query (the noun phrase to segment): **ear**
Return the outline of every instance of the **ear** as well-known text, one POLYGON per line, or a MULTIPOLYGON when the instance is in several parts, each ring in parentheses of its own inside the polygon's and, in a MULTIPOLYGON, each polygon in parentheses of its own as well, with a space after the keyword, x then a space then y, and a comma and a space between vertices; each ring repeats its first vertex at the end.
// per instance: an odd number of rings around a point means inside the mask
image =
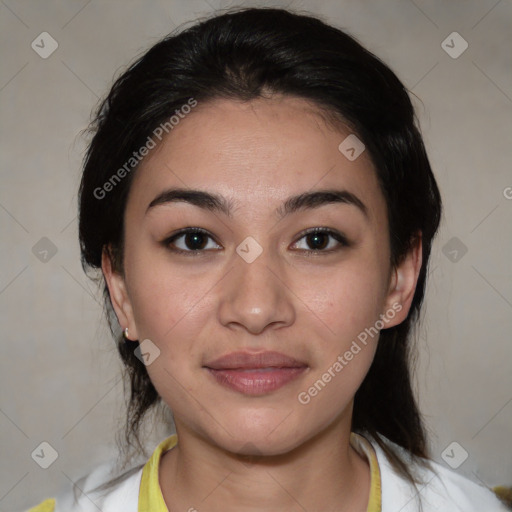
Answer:
POLYGON ((389 286, 385 304, 386 308, 383 314, 391 310, 396 313, 392 318, 389 314, 386 324, 386 328, 392 327, 399 324, 407 318, 415 292, 418 278, 422 263, 422 238, 421 233, 418 233, 409 250, 400 263, 392 269, 391 273, 389 286))
POLYGON ((102 260, 101 264, 104 277, 109 291, 111 302, 120 325, 123 330, 128 326, 128 338, 134 340, 138 339, 137 329, 135 324, 133 312, 130 300, 127 291, 123 276, 119 272, 114 269, 110 247, 104 246, 102 253, 102 260))

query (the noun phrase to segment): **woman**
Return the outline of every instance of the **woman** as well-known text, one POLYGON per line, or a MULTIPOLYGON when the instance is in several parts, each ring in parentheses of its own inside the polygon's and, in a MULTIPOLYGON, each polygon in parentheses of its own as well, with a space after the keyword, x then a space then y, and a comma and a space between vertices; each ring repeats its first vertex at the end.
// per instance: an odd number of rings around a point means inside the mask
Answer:
POLYGON ((104 466, 76 485, 80 491, 44 503, 32 510, 172 511, 265 510, 363 511, 506 510, 492 492, 429 460, 424 427, 412 392, 409 372, 410 332, 420 313, 432 241, 440 221, 441 201, 406 89, 390 69, 348 35, 316 19, 277 9, 245 9, 214 17, 157 43, 118 79, 97 114, 95 132, 86 157, 80 192, 80 239, 84 269, 102 269, 107 309, 116 313, 113 329, 132 386, 126 441, 136 440, 145 413, 161 401, 172 411, 177 434, 161 442, 145 466, 137 467, 113 480, 104 466))

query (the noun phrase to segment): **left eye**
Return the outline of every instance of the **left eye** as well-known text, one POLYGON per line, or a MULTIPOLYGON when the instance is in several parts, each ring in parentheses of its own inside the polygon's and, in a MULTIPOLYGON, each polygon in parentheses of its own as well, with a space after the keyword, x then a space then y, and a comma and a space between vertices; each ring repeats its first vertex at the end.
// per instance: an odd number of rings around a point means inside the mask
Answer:
POLYGON ((348 242, 344 236, 334 231, 320 228, 315 228, 315 229, 305 233, 299 240, 304 240, 309 247, 299 247, 299 250, 314 251, 328 252, 336 248, 336 246, 349 246, 348 242))

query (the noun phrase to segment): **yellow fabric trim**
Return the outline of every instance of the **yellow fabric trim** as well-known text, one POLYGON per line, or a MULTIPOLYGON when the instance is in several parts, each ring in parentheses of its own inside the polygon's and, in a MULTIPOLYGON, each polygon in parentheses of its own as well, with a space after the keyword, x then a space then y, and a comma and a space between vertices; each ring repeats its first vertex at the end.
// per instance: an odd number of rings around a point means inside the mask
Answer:
MULTIPOLYGON (((162 454, 177 445, 177 435, 175 434, 160 443, 155 450, 143 469, 139 495, 138 512, 168 512, 161 490, 159 483, 159 465, 162 454)), ((356 433, 351 433, 350 440, 351 446, 368 459, 370 467, 371 479, 371 483, 368 507, 366 512, 381 512, 381 480, 380 471, 376 454, 374 449, 368 440, 356 433)), ((53 512, 53 509, 36 509, 28 512, 53 512)))
POLYGON ((36 506, 30 509, 28 512, 54 512, 56 502, 55 499, 48 499, 36 506))
POLYGON ((143 469, 141 480, 139 495, 138 512, 168 512, 161 490, 159 483, 159 466, 161 457, 165 451, 171 450, 177 443, 177 435, 174 434, 160 443, 155 450, 143 469))
POLYGON ((376 453, 372 445, 367 439, 360 435, 355 433, 351 433, 350 443, 361 455, 366 456, 370 466, 371 479, 369 500, 367 510, 367 512, 381 512, 382 508, 382 496, 381 477, 380 470, 376 453))
POLYGON ((507 486, 500 485, 492 488, 492 490, 498 498, 502 501, 512 510, 512 486, 507 487, 507 486))

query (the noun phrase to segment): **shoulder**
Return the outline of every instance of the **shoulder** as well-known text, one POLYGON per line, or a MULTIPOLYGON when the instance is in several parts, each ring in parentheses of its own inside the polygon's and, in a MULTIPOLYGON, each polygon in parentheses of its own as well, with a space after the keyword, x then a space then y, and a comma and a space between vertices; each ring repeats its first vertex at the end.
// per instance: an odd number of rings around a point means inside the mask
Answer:
POLYGON ((448 510, 455 512, 504 512, 508 510, 491 490, 431 460, 428 468, 421 465, 402 448, 386 439, 386 442, 409 462, 411 470, 420 478, 421 482, 414 487, 405 479, 395 471, 382 449, 373 439, 369 438, 376 452, 381 475, 382 497, 382 512, 390 512, 398 510, 402 512, 415 512, 419 510, 426 512, 435 512, 448 510))
POLYGON ((142 474, 142 467, 136 467, 116 477, 112 473, 112 467, 108 463, 98 467, 88 475, 75 482, 72 489, 67 490, 54 498, 48 499, 26 512, 96 512, 100 511, 105 512, 137 512, 139 488, 142 474), (104 487, 110 481, 112 485, 104 487))

